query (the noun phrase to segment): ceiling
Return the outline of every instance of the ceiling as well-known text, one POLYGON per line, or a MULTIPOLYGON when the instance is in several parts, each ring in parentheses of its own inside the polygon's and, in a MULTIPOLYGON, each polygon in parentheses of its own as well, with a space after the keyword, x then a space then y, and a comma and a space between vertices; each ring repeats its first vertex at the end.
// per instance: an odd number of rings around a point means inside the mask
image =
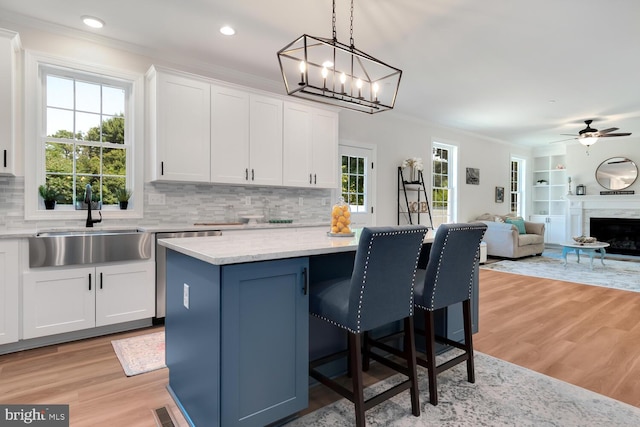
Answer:
MULTIPOLYGON (((540 0, 536 1, 490 0, 355 0, 354 37, 356 47, 403 71, 395 112, 502 141, 531 146, 545 146, 585 127, 583 120, 594 119, 592 127, 599 129, 615 127, 640 137, 640 0, 540 0)), ((60 2, 45 0, 0 0, 0 27, 12 29, 16 24, 38 27, 114 44, 125 49, 174 62, 221 67, 281 83, 276 52, 302 34, 331 37, 331 0, 110 0, 67 0, 60 2), (89 29, 81 23, 80 15, 95 15, 107 23, 102 30, 89 29), (236 29, 236 36, 224 37, 217 30, 226 23, 236 29)), ((346 44, 349 40, 349 1, 337 0, 337 39, 346 44)))

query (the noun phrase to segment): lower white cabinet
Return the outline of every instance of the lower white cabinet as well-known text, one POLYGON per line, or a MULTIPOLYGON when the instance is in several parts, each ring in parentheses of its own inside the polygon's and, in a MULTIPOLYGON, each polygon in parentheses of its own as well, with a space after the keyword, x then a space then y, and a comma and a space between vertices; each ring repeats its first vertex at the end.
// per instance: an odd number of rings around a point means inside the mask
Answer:
POLYGON ((0 239, 0 344, 5 344, 19 341, 19 268, 18 264, 19 258, 19 240, 8 240, 0 239))
POLYGON ((145 261, 122 264, 85 267, 31 269, 23 275, 23 338, 27 339, 153 317, 155 313, 155 261, 145 261))
POLYGON ((529 219, 533 222, 541 222, 545 223, 545 243, 550 244, 562 244, 567 240, 566 235, 565 217, 562 215, 532 215, 529 219))

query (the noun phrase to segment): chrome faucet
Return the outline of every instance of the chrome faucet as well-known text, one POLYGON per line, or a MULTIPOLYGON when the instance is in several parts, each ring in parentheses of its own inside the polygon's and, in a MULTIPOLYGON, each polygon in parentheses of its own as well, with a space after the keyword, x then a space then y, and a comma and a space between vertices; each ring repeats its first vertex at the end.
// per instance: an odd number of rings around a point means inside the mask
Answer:
POLYGON ((99 220, 93 220, 91 214, 92 189, 90 184, 87 184, 85 190, 85 195, 84 202, 87 204, 88 212, 86 223, 86 227, 93 227, 94 222, 95 223, 100 223, 102 220, 102 216, 100 211, 98 211, 100 218, 99 220))

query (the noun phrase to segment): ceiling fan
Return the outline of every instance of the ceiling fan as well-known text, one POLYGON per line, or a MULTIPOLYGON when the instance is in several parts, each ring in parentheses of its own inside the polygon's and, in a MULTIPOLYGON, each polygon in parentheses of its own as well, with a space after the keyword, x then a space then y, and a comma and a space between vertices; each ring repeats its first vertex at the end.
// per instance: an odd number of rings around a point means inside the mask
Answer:
POLYGON ((573 138, 566 139, 561 141, 573 139, 577 139, 581 144, 588 147, 596 143, 599 138, 608 137, 613 137, 628 136, 632 133, 613 133, 619 129, 614 127, 602 130, 598 130, 590 127, 590 125, 594 120, 584 120, 587 127, 579 131, 578 135, 572 134, 563 134, 561 135, 573 136, 573 138))

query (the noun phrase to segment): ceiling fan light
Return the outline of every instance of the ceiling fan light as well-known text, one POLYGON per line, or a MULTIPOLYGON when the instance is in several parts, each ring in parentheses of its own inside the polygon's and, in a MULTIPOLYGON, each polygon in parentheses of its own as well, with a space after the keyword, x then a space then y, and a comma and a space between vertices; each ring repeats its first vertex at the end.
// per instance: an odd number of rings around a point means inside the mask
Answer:
POLYGON ((578 139, 581 144, 588 147, 594 144, 598 141, 598 138, 596 137, 586 137, 584 138, 580 138, 578 139))

